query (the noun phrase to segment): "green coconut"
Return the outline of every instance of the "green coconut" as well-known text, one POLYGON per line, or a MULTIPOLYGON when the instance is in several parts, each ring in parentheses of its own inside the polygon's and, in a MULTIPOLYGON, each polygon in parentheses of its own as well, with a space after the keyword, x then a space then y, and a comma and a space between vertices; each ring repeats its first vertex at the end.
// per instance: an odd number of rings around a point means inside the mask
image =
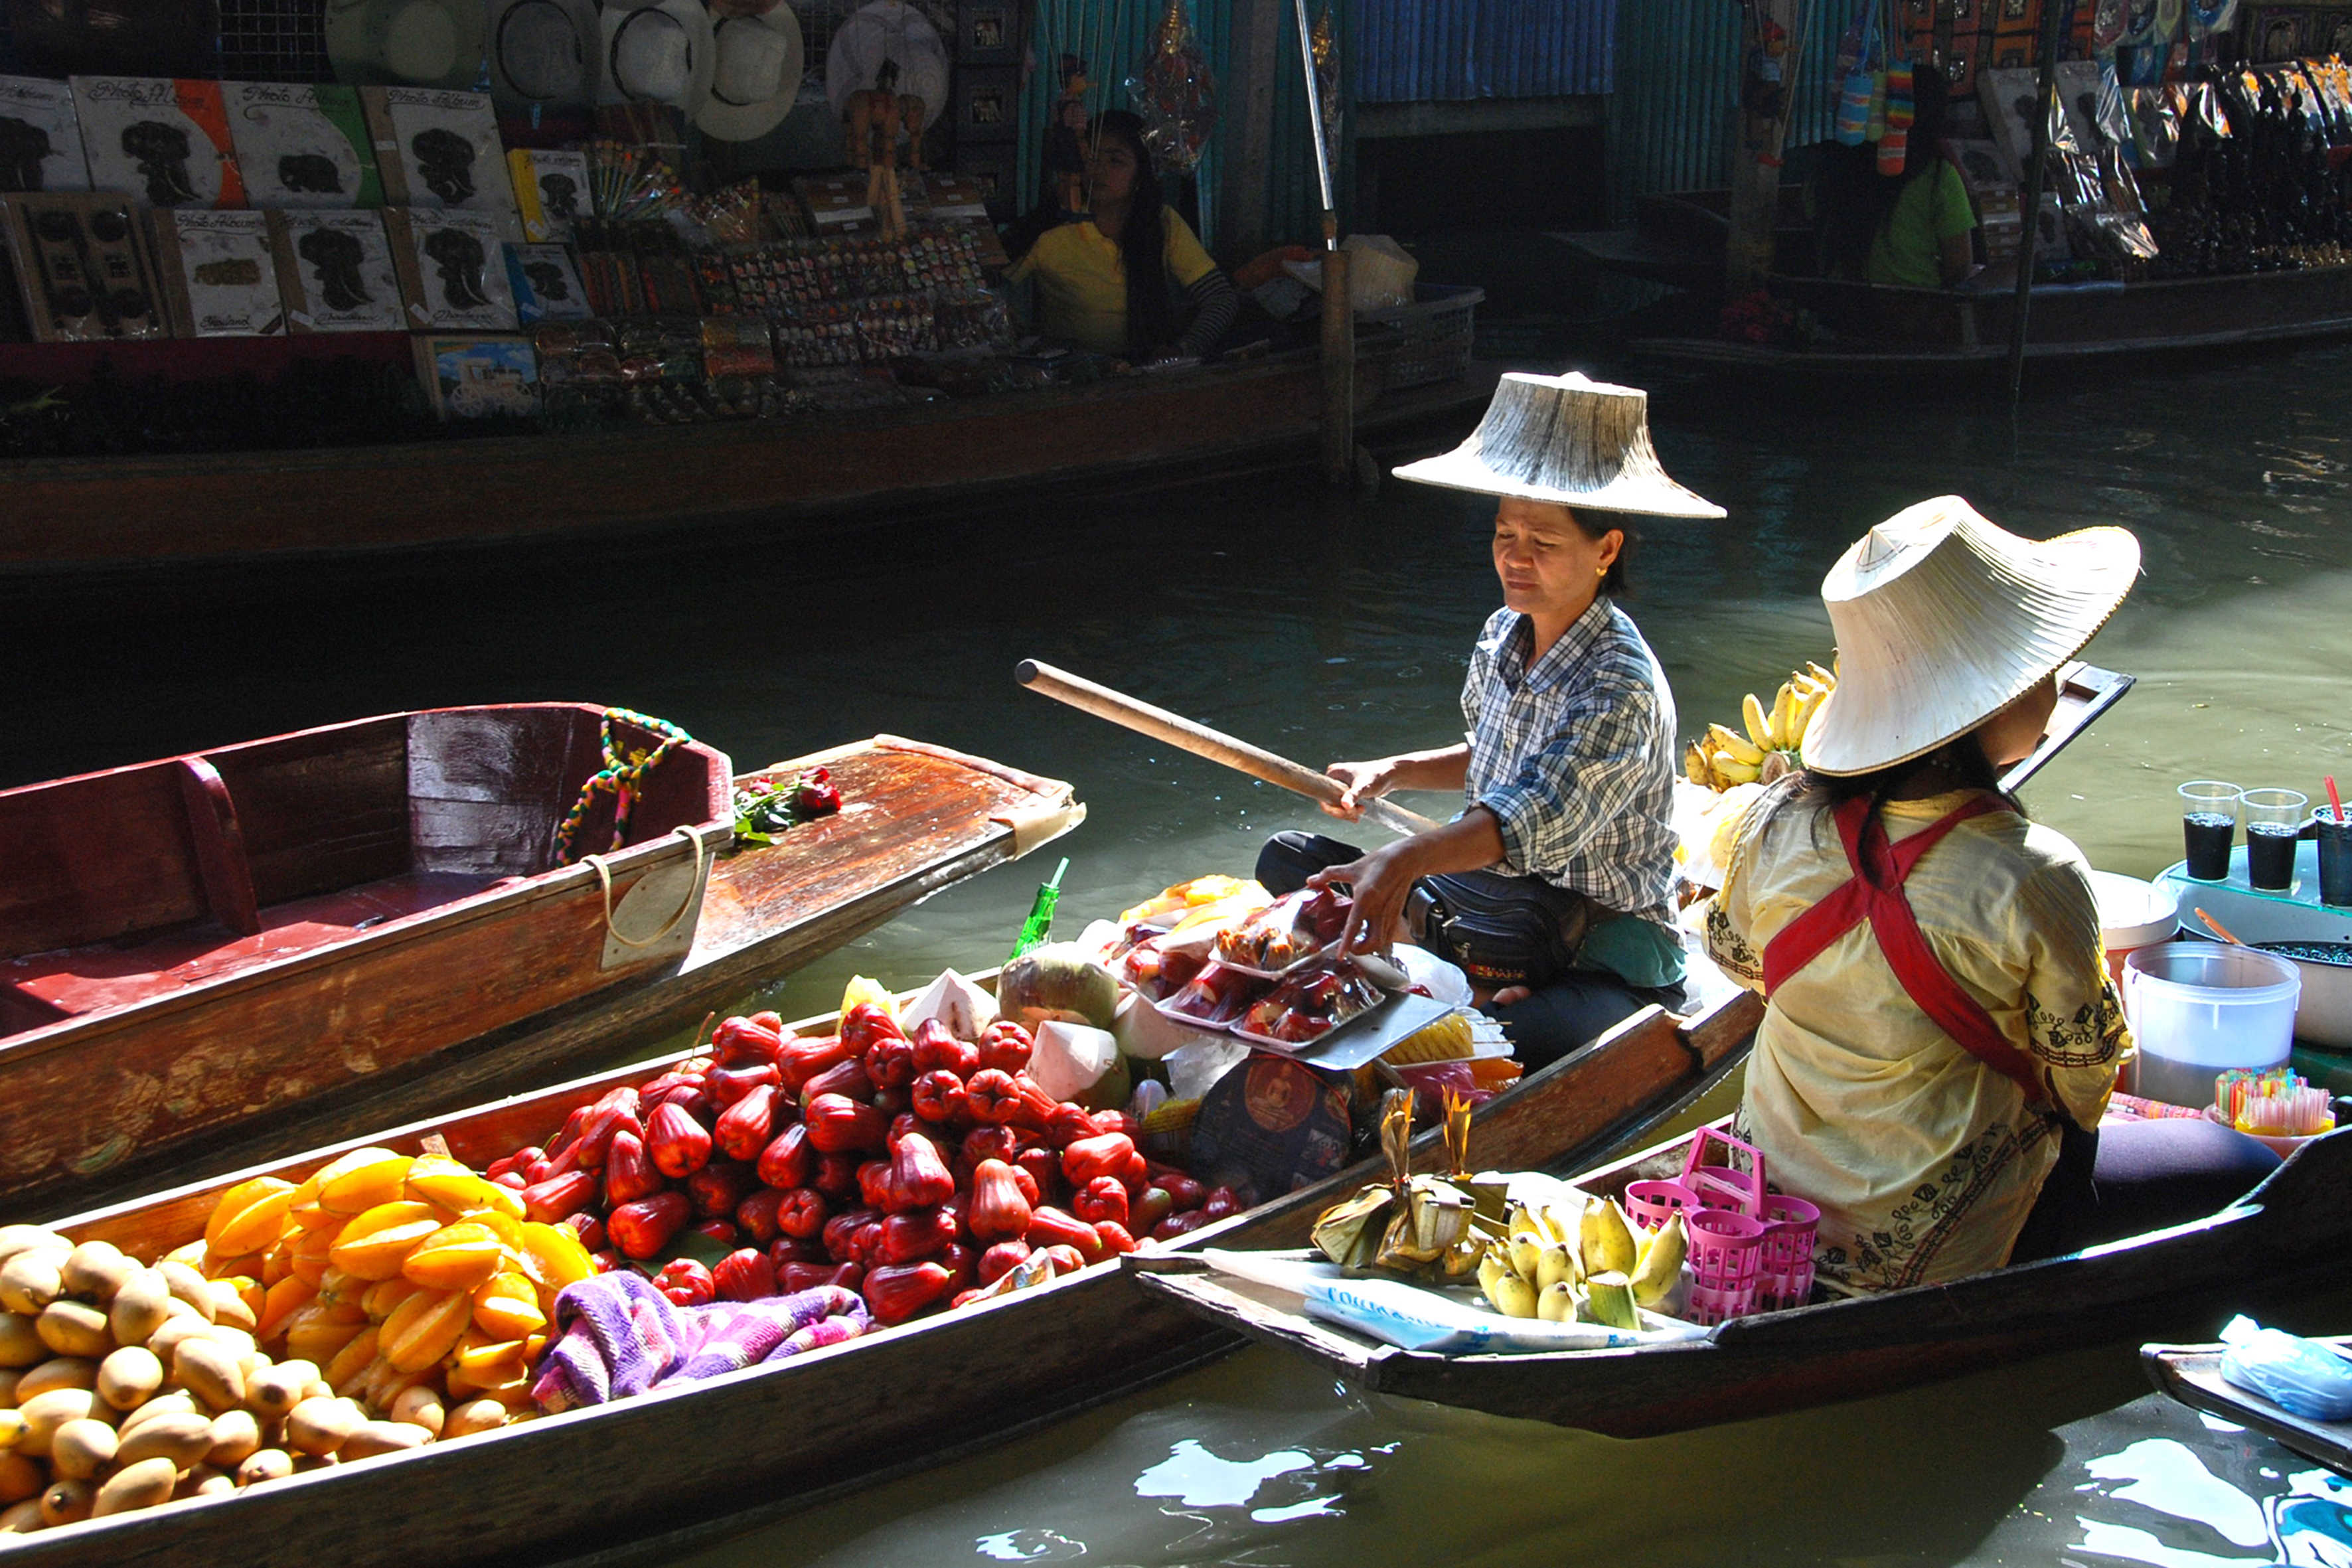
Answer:
POLYGON ((1072 942, 1043 945, 1004 965, 997 984, 998 1016, 1016 1021, 1034 1033, 1042 1023, 1055 1020, 1074 1022, 1108 1031, 1114 1024, 1119 987, 1108 970, 1072 942))

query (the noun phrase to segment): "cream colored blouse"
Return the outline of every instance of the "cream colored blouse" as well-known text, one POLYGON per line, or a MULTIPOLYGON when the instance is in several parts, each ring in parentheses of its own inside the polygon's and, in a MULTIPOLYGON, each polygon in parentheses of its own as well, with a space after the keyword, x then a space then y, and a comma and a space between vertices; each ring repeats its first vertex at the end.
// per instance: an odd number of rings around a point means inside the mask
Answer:
MULTIPOLYGON (((1864 922, 1847 931, 1772 994, 1747 1072, 1740 1134, 1765 1153, 1770 1184, 1822 1207, 1816 1276, 1832 1289, 1853 1294, 1945 1280, 2002 1266, 2058 1154, 2058 1109, 2085 1129, 2095 1127, 2132 1045, 2105 966, 2097 912, 2080 851, 2061 834, 2005 812, 1965 821, 1917 862, 1905 889, 1936 957, 2042 1068, 2048 1104, 2033 1110, 2015 1082, 1973 1058, 1909 1000, 1864 922)), ((1767 942, 1852 875, 1830 811, 1798 798, 1793 779, 1759 798, 1739 828, 1723 886, 1704 916, 1708 953, 1734 979, 1760 994, 1767 942)), ((1898 844, 1967 800, 1956 793, 1886 805, 1883 820, 1898 844)))

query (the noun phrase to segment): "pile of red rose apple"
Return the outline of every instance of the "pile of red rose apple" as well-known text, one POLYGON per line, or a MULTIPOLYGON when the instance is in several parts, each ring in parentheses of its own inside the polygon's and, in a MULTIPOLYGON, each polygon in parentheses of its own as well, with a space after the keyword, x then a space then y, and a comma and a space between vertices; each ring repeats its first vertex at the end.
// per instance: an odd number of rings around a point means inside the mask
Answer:
POLYGON ((700 1054, 636 1088, 622 1088, 575 1111, 549 1147, 525 1149, 489 1166, 489 1177, 520 1192, 530 1217, 573 1228, 603 1269, 664 1260, 655 1282, 673 1301, 751 1300, 832 1283, 859 1291, 882 1326, 1095 1265, 1239 1211, 1231 1189, 1212 1189, 1139 1152, 1137 1122, 1124 1110, 1092 1111, 1045 1094, 1026 1073, 1034 1042, 1021 1024, 1000 1019, 967 1041, 932 1017, 907 1034, 886 1008, 866 1002, 842 1014, 837 1035, 788 1037, 772 1012, 725 1019, 700 1054), (683 1242, 704 1253, 731 1247, 714 1266, 679 1256, 683 1242))

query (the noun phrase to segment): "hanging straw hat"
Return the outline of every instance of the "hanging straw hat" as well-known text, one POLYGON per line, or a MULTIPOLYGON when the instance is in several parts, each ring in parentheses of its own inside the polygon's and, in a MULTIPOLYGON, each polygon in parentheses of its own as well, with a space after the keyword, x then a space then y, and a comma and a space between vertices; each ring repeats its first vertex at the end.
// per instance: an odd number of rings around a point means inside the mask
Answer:
POLYGON ((768 134, 788 115, 800 92, 804 68, 803 41, 799 21, 790 6, 780 0, 771 9, 748 16, 721 16, 714 29, 716 59, 709 99, 695 120, 698 127, 706 134, 722 141, 747 142, 768 134))
POLYGON ((525 117, 532 108, 585 110, 593 101, 601 79, 602 29, 593 0, 491 0, 488 16, 491 96, 502 111, 525 117))
POLYGON ((1919 757, 1969 731, 2057 671, 2090 640, 2128 594, 2139 571, 2140 547, 2133 533, 2117 526, 2093 527, 2038 543, 2000 529, 1955 495, 1912 505, 1880 524, 1846 551, 1825 577, 1821 593, 1831 616, 1841 662, 1838 684, 1809 725, 1801 748, 1808 770, 1838 776, 1868 773, 1919 757))
POLYGON ((352 85, 402 85, 459 90, 471 89, 482 72, 487 28, 484 5, 461 0, 329 0, 322 16, 323 41, 337 79, 352 85))
POLYGON ((1575 372, 1557 378, 1512 372, 1503 375, 1477 430, 1454 451, 1396 468, 1395 477, 1430 485, 1601 510, 1690 519, 1722 519, 1726 511, 1669 479, 1652 447, 1646 423, 1646 392, 1593 381, 1575 372))
POLYGON ((690 121, 709 100, 715 60, 711 19, 700 0, 609 0, 603 11, 604 57, 599 98, 601 103, 656 102, 677 108, 690 121))

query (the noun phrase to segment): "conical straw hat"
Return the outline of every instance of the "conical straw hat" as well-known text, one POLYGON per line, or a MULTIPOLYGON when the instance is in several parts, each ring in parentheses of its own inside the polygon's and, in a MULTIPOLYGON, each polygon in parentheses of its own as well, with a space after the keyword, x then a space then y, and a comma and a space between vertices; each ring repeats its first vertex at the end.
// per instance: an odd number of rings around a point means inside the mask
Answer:
POLYGON ((1726 511, 1666 477, 1646 430, 1646 392, 1591 380, 1577 373, 1555 378, 1512 372, 1502 376, 1479 427, 1455 450, 1394 469, 1400 479, 1447 488, 1610 511, 1692 519, 1722 519, 1726 511))
POLYGON ((1944 496, 1910 506, 1880 524, 1846 551, 1825 577, 1821 593, 1832 620, 1841 663, 1837 687, 1811 721, 1801 743, 1804 765, 1816 773, 1844 775, 1866 773, 1919 757, 1978 726, 2059 669, 2088 642, 2130 591, 2139 569, 2140 544, 2126 528, 2095 527, 2039 542, 2014 535, 1986 520, 1958 496, 1944 496))

